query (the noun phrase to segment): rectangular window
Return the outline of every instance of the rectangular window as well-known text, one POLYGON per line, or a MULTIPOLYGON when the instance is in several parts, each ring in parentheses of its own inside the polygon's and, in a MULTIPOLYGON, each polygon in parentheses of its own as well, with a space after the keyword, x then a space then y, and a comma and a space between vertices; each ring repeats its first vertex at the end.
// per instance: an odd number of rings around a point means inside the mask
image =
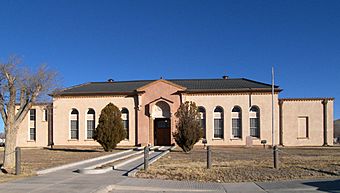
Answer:
POLYGON ((30 136, 29 134, 30 138, 29 140, 35 141, 36 139, 36 128, 30 128, 30 136))
POLYGON ((250 118, 250 136, 259 138, 260 137, 259 128, 259 119, 257 118, 250 118))
POLYGON ((308 135, 309 132, 308 131, 308 117, 298 117, 298 138, 306 138, 310 137, 308 135))
POLYGON ((30 119, 31 121, 35 121, 36 119, 36 109, 30 109, 30 119))
POLYGON ((234 138, 240 138, 242 137, 241 128, 241 119, 237 118, 233 118, 232 121, 232 134, 234 138))
POLYGON ((71 120, 71 139, 78 139, 78 121, 76 120, 71 120))
POLYGON ((93 139, 93 131, 95 127, 95 125, 94 120, 87 120, 87 139, 93 139))
POLYGON ((223 138, 223 120, 221 119, 214 119, 214 138, 223 138))

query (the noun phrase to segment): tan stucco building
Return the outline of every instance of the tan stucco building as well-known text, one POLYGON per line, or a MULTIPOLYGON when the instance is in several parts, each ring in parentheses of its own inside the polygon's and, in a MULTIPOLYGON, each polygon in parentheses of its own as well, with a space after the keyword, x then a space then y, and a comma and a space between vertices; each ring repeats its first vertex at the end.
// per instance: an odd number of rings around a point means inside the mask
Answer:
MULTIPOLYGON (((246 139, 251 137, 254 145, 260 145, 262 140, 266 140, 268 144, 272 144, 272 90, 271 85, 243 78, 237 79, 231 79, 224 77, 220 79, 194 79, 123 81, 92 82, 67 88, 52 96, 54 101, 50 104, 38 104, 33 107, 21 125, 17 141, 17 146, 28 147, 42 147, 52 145, 73 146, 100 145, 92 139, 92 133, 98 122, 101 110, 110 102, 122 110, 122 116, 127 135, 126 139, 121 141, 119 145, 127 145, 131 146, 148 144, 157 145, 169 145, 175 143, 172 134, 176 128, 176 119, 174 115, 180 104, 186 101, 194 101, 199 108, 201 116, 201 123, 207 143, 211 145, 246 145, 246 139)), ((333 144, 333 98, 312 98, 280 99, 279 94, 282 90, 276 85, 274 91, 274 131, 275 143, 286 146, 317 146, 333 144)))

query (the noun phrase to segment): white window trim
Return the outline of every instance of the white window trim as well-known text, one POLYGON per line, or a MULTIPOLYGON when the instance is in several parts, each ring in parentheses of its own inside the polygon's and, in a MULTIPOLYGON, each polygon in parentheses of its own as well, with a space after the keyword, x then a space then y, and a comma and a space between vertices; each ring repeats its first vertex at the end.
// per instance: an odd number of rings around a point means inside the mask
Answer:
POLYGON ((37 134, 36 136, 37 130, 36 126, 37 124, 36 125, 37 117, 37 109, 33 108, 31 109, 35 109, 35 117, 36 115, 35 120, 35 133, 36 137, 35 135, 35 140, 31 140, 30 137, 30 127, 31 129, 30 124, 31 123, 30 116, 30 112, 31 108, 28 112, 28 127, 27 138, 27 142, 36 142, 37 140, 37 134))
POLYGON ((217 105, 213 110, 212 120, 213 130, 213 134, 212 139, 215 140, 224 140, 225 138, 225 117, 224 108, 221 106, 217 105), (221 112, 222 114, 223 128, 222 127, 223 136, 222 138, 218 137, 215 137, 215 124, 214 122, 215 118, 214 114, 215 116, 215 111, 217 107, 218 107, 222 108, 222 112, 221 112))
POLYGON ((94 141, 94 139, 90 138, 90 140, 87 136, 87 128, 88 130, 87 125, 88 127, 87 123, 88 119, 87 118, 88 112, 90 109, 94 110, 95 113, 93 119, 94 117, 94 123, 96 128, 96 112, 94 108, 88 108, 86 112, 85 113, 84 120, 85 118, 84 124, 85 122, 85 133, 84 131, 85 135, 84 140, 87 141, 94 141))
POLYGON ((243 138, 243 121, 242 116, 243 112, 242 114, 242 109, 240 105, 236 105, 232 107, 231 112, 231 116, 230 121, 231 119, 230 126, 230 134, 231 138, 229 139, 234 140, 242 140, 243 138), (233 129, 232 120, 234 118, 233 115, 233 111, 232 111, 235 107, 239 107, 241 110, 238 114, 238 118, 240 119, 241 123, 241 128, 240 126, 241 132, 241 137, 234 137, 233 133, 233 129))
POLYGON ((262 127, 261 126, 262 118, 261 117, 262 115, 260 107, 257 105, 252 105, 249 110, 249 115, 248 119, 249 123, 249 136, 251 136, 253 140, 260 140, 261 138, 262 133, 261 130, 262 127), (259 123, 258 122, 259 135, 258 137, 252 136, 250 134, 250 119, 253 118, 257 118, 259 123), (250 111, 251 113, 250 109, 253 107, 256 107, 258 110, 257 115, 258 113, 258 116, 254 117, 250 115, 250 111))
POLYGON ((122 113, 123 115, 122 111, 123 109, 127 109, 128 113, 127 115, 128 125, 128 137, 130 138, 124 138, 123 141, 130 141, 131 137, 131 133, 130 130, 131 126, 130 123, 131 125, 130 116, 130 110, 126 107, 122 107, 120 111, 121 111, 121 117, 123 121, 123 118, 122 113))
POLYGON ((68 141, 79 141, 80 139, 80 117, 79 117, 80 115, 79 110, 76 108, 71 108, 71 110, 69 112, 69 118, 68 122, 69 126, 69 136, 68 141), (78 117, 77 122, 78 120, 78 139, 72 139, 71 136, 71 113, 73 109, 76 109, 78 112, 78 117))

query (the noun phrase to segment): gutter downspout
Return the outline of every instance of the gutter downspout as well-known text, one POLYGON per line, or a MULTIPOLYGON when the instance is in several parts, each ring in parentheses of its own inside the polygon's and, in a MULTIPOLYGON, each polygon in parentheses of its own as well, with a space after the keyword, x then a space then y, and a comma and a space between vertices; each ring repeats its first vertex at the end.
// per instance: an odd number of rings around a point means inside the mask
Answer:
POLYGON ((329 100, 325 99, 322 101, 323 107, 323 133, 324 141, 323 146, 328 146, 327 133, 327 105, 328 101, 329 100))

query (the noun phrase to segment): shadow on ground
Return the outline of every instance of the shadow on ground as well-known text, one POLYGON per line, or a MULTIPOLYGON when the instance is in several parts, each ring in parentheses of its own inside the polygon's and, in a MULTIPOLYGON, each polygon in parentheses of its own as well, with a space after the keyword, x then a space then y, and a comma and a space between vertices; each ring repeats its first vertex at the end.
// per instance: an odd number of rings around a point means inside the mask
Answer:
POLYGON ((72 149, 66 148, 68 149, 62 148, 52 148, 54 149, 48 148, 48 150, 53 151, 58 151, 73 152, 102 152, 101 150, 89 149, 72 149))
MULTIPOLYGON (((104 150, 100 148, 95 148, 91 149, 87 148, 70 148, 58 147, 55 147, 51 148, 43 148, 45 149, 53 151, 57 151, 74 152, 103 152, 104 150)), ((127 150, 131 148, 127 148, 121 147, 123 148, 116 148, 112 150, 127 150)))
POLYGON ((340 193, 340 179, 335 180, 319 181, 311 182, 307 182, 303 183, 303 184, 311 186, 317 187, 317 190, 333 193, 340 193))

